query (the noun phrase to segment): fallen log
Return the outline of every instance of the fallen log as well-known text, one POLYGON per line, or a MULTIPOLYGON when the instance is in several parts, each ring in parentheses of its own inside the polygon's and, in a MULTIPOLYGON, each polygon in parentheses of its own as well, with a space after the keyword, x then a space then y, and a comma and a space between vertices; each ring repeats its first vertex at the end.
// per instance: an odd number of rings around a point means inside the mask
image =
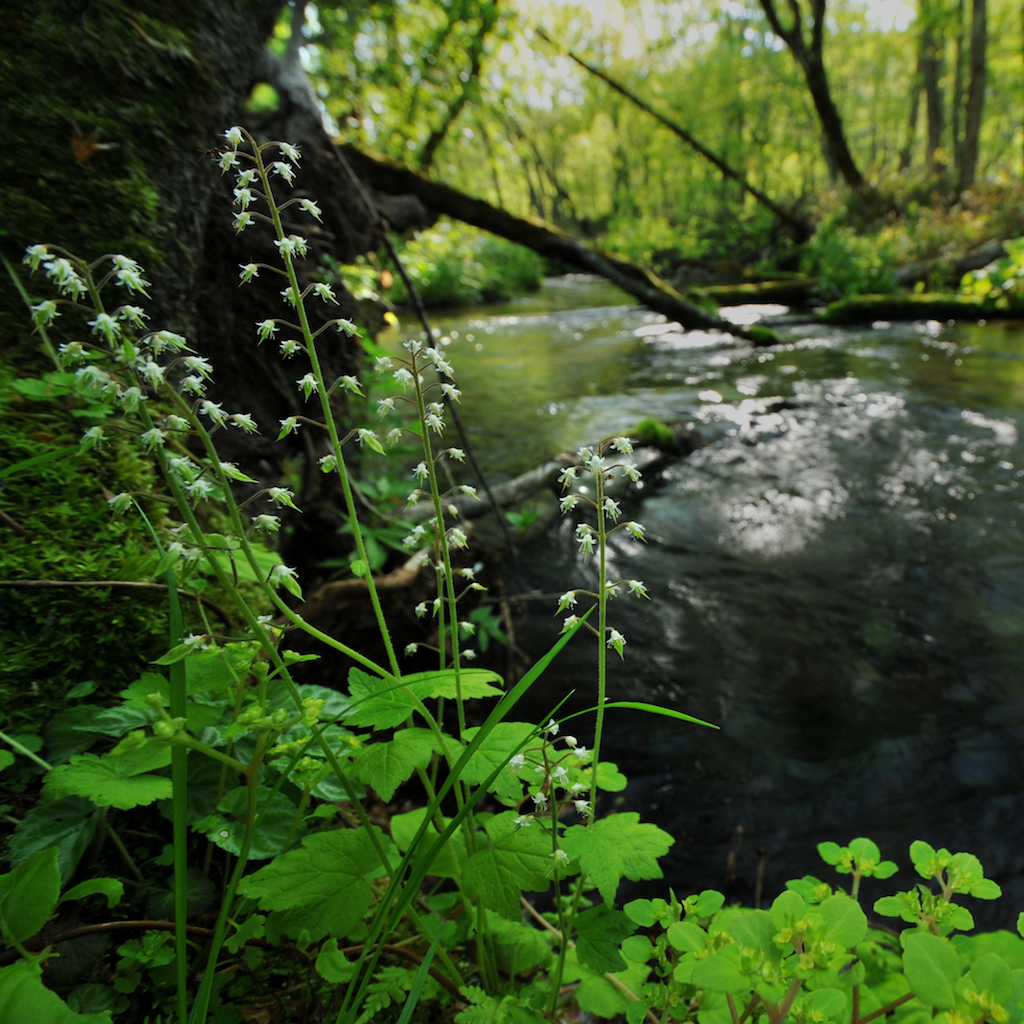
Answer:
POLYGON ((535 217, 518 217, 447 185, 437 182, 378 153, 359 149, 348 142, 338 146, 360 177, 378 191, 394 195, 415 195, 430 209, 530 248, 542 255, 605 278, 636 298, 644 305, 689 329, 714 330, 744 338, 758 345, 777 344, 778 337, 765 327, 731 325, 714 314, 687 301, 674 289, 648 271, 623 259, 590 249, 554 225, 535 217))
POLYGON ((946 279, 952 279, 953 283, 958 284, 965 273, 985 267, 990 263, 1007 255, 1002 242, 993 242, 970 254, 954 258, 937 258, 907 265, 894 270, 892 276, 896 284, 905 287, 911 286, 920 281, 927 281, 932 274, 940 274, 946 279))
POLYGON ((708 302, 718 307, 762 303, 799 304, 810 300, 819 283, 819 278, 810 277, 803 278, 696 287, 689 290, 688 294, 698 302, 708 302))
POLYGON ((818 316, 819 321, 835 324, 849 324, 868 323, 881 320, 902 321, 929 319, 941 320, 960 319, 975 320, 985 318, 1014 318, 1024 316, 1021 311, 985 309, 979 300, 964 299, 949 293, 920 293, 916 294, 861 295, 831 303, 818 316))

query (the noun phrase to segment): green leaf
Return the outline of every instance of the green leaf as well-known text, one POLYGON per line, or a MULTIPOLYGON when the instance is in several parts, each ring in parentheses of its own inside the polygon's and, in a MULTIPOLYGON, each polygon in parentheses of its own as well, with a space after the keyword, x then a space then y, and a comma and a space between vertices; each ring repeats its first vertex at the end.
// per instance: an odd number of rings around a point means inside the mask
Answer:
POLYGON ((434 735, 427 729, 407 728, 395 732, 393 739, 389 742, 369 744, 358 750, 354 761, 355 773, 358 779, 373 788, 385 803, 390 802, 398 786, 407 781, 417 769, 424 769, 429 765, 435 744, 434 735))
POLYGON ((936 859, 936 851, 926 842, 918 840, 911 844, 909 852, 915 867, 924 878, 929 879, 933 877, 933 873, 929 869, 929 865, 936 859))
MULTIPOLYGON (((500 764, 504 766, 491 786, 491 791, 506 801, 521 801, 523 794, 523 786, 515 770, 507 764, 510 757, 524 746, 537 729, 533 724, 524 722, 499 722, 486 736, 462 770, 460 777, 466 783, 474 785, 484 782, 500 764)), ((462 737, 467 746, 479 734, 479 729, 475 727, 465 730, 462 737)))
POLYGON ((466 861, 462 878, 462 891, 470 898, 479 897, 484 906, 509 920, 520 920, 522 913, 520 901, 522 892, 546 889, 549 883, 548 872, 551 863, 551 838, 540 827, 516 828, 514 821, 517 815, 510 811, 496 815, 484 824, 491 844, 487 849, 479 850, 466 861))
POLYGON ((354 976, 357 965, 356 961, 349 961, 339 948, 337 939, 332 937, 326 940, 322 946, 315 962, 315 967, 318 973, 328 982, 334 984, 346 984, 351 981, 354 976))
MULTIPOLYGON (((453 669, 422 672, 402 676, 402 682, 414 687, 417 694, 421 699, 430 698, 456 699, 456 676, 453 669)), ((503 684, 503 678, 491 670, 462 668, 459 675, 463 699, 483 698, 502 695, 504 690, 488 684, 494 683, 503 684)))
POLYGON ((823 1019, 837 1019, 845 1010, 847 1003, 846 994, 841 990, 833 988, 822 988, 805 994, 802 1001, 803 1008, 807 1014, 820 1014, 823 1019))
POLYGON ((962 931, 971 931, 975 926, 973 916, 966 907, 956 906, 948 919, 949 924, 955 929, 962 931))
POLYGON ((110 1011, 81 1015, 70 1009, 57 994, 44 986, 40 980, 41 968, 37 962, 22 959, 11 965, 0 969, 0 1019, 8 1024, 111 1024, 112 1019, 110 1011))
POLYGON ((691 922, 676 922, 669 926, 667 933, 667 939, 673 949, 683 952, 695 952, 704 948, 710 941, 709 937, 705 931, 697 925, 691 922))
POLYGON ((597 887, 604 901, 613 904, 618 885, 623 877, 636 881, 663 877, 656 860, 666 854, 675 840, 667 833, 650 823, 640 823, 638 813, 624 812, 598 820, 591 826, 573 826, 566 830, 561 846, 572 859, 578 859, 582 870, 597 887))
MULTIPOLYGON (((583 1012, 608 1019, 627 1012, 633 1000, 606 978, 603 973, 594 972, 579 962, 576 951, 570 949, 567 953, 563 977, 565 981, 580 980, 575 996, 583 1012)), ((639 993, 650 972, 650 966, 633 962, 626 969, 614 975, 633 993, 639 993)))
POLYGON ((903 952, 904 972, 911 989, 918 998, 927 1005, 943 1010, 952 1009, 955 1002, 955 987, 961 976, 960 961, 954 948, 948 941, 926 932, 915 930, 905 930, 900 936, 903 952))
POLYGON ((825 940, 850 949, 863 941, 867 934, 868 925, 866 916, 857 901, 843 894, 836 894, 820 904, 817 909, 825 921, 825 940))
POLYGON ((749 973, 742 971, 739 964, 741 955, 740 947, 736 945, 728 945, 719 948, 715 954, 706 957, 696 962, 691 976, 692 984, 699 988, 709 989, 716 992, 737 994, 751 991, 753 980, 749 973))
POLYGON ((108 909, 114 906, 124 897, 124 884, 117 879, 100 877, 87 880, 75 886, 61 895, 60 902, 83 899, 91 895, 100 894, 106 896, 108 909))
POLYGON ((988 993, 994 1002, 1005 1005, 1012 999, 1014 987, 1014 981, 1010 968, 1002 958, 994 953, 988 953, 975 960, 967 975, 978 993, 988 993))
MULTIPOLYGON (((258 797, 257 814, 262 814, 262 818, 253 838, 249 855, 251 860, 267 860, 281 853, 297 817, 298 809, 294 802, 282 792, 264 788, 258 797)), ((218 813, 199 820, 192 827, 197 831, 204 832, 212 843, 235 855, 240 853, 244 837, 248 798, 247 786, 238 786, 228 791, 217 804, 218 813)), ((296 827, 295 840, 301 838, 306 832, 305 826, 301 824, 296 827)))
POLYGON ((626 969, 627 965, 619 950, 622 940, 633 933, 637 926, 623 912, 602 904, 577 914, 575 921, 577 932, 577 955, 580 962, 595 971, 605 973, 614 973, 626 969))
POLYGON ((773 961, 780 959, 781 950, 773 942, 776 931, 771 914, 762 910, 738 914, 730 922, 729 929, 734 939, 743 947, 757 949, 773 961))
POLYGON ((999 898, 1001 895, 1001 889, 997 883, 990 879, 983 878, 971 886, 968 890, 969 895, 978 898, 988 900, 999 898))
POLYGON ((10 750, 4 748, 0 750, 0 771, 1 771, 14 764, 15 758, 13 754, 10 750))
POLYGON ((374 676, 353 667, 348 674, 349 692, 354 706, 346 718, 345 724, 367 726, 377 729, 393 728, 404 723, 416 707, 412 697, 392 680, 374 676))
MULTIPOLYGON (((657 919, 654 912, 652 901, 648 899, 637 899, 625 904, 623 909, 629 918, 642 927, 649 927, 654 925, 657 919)), ((1020 916, 1024 919, 1024 913, 1020 916)))
MULTIPOLYGON (((612 701, 605 704, 605 708, 618 708, 636 710, 684 721, 718 730, 720 727, 673 709, 648 703, 632 701, 612 701)), ((591 711, 597 709, 592 707, 591 711)))
POLYGON ((27 813, 12 833, 8 852, 12 865, 18 865, 34 852, 53 847, 58 850, 58 862, 63 882, 67 883, 72 878, 82 856, 92 840, 96 827, 95 806, 89 801, 79 797, 68 797, 50 802, 41 801, 27 813))
POLYGON ((625 789, 628 781, 625 775, 618 771, 617 765, 612 762, 600 762, 598 766, 597 781, 598 789, 610 792, 620 792, 625 789))
MULTIPOLYGON (((460 831, 449 840, 441 849, 434 861, 429 867, 429 874, 444 878, 454 878, 460 873, 456 858, 464 860, 466 856, 464 836, 460 831)), ((393 816, 390 821, 392 837, 399 850, 405 853, 410 847, 428 809, 423 807, 408 813, 393 816)), ((432 821, 428 826, 416 850, 418 854, 427 852, 439 835, 432 821)), ((446 827, 450 819, 443 819, 443 823, 446 827)))
POLYGON ((646 935, 633 935, 623 940, 621 947, 622 954, 629 960, 639 963, 644 963, 656 954, 656 948, 646 935))
MULTIPOLYGON (((236 931, 225 940, 225 945, 231 953, 236 953, 251 939, 262 939, 265 934, 266 916, 258 914, 250 914, 246 920, 236 927, 236 931)), ((334 943, 336 948, 336 940, 327 940, 334 943)))
POLYGON ((99 757, 89 753, 73 756, 69 764, 57 766, 47 775, 43 791, 45 799, 58 799, 65 796, 79 796, 88 798, 98 806, 113 806, 123 810, 149 804, 159 799, 169 798, 173 793, 170 779, 145 773, 150 769, 164 767, 170 763, 171 753, 169 747, 163 744, 149 744, 125 755, 99 757))
POLYGON ((703 918, 712 916, 721 908, 725 900, 725 896, 721 892, 714 890, 703 890, 699 895, 692 911, 699 917, 703 918))
POLYGON ((1017 924, 1017 928, 1019 933, 1024 937, 1024 912, 1022 912, 1018 915, 1017 924))
POLYGON ((547 939, 542 931, 523 922, 512 922, 496 915, 489 915, 487 924, 496 947, 499 968, 510 975, 545 967, 552 961, 552 953, 547 939))
MULTIPOLYGON (((327 935, 342 938, 361 921, 373 898, 372 880, 384 873, 367 830, 360 828, 329 831, 308 836, 300 849, 285 853, 239 883, 239 893, 259 901, 261 909, 285 912, 284 926, 292 935, 302 928, 308 929, 313 942, 327 935)), ((374 828, 389 858, 395 857, 395 849, 389 838, 374 828)))
POLYGON ((19 943, 36 934, 48 921, 59 899, 61 878, 56 848, 36 851, 11 872, 0 876, 0 919, 5 940, 9 943, 19 943))
POLYGON ((817 849, 819 854, 827 865, 836 865, 839 861, 843 849, 835 842, 824 842, 818 844, 817 849))
POLYGON ((893 917, 902 917, 905 907, 901 900, 894 896, 878 898, 873 907, 874 911, 882 916, 893 917))

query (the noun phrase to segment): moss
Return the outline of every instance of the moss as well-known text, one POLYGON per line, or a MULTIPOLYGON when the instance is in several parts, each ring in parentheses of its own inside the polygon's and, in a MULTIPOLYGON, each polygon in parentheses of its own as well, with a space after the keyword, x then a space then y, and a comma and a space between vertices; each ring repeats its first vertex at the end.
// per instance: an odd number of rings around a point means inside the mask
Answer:
POLYGON ((676 445, 676 439, 672 428, 660 421, 653 418, 646 418, 638 423, 630 434, 641 444, 651 446, 664 450, 674 450, 676 445))
MULTIPOLYGON (((4 145, 0 151, 4 214, 0 226, 0 252, 15 263, 26 245, 42 241, 82 253, 127 252, 151 270, 168 257, 182 257, 165 225, 154 153, 165 151, 173 138, 188 137, 195 115, 195 99, 209 75, 194 59, 187 46, 188 31, 198 20, 200 5, 193 0, 167 5, 143 0, 128 10, 116 0, 38 0, 32 3, 5 4, 0 11, 0 78, 4 85, 4 145)), ((14 331, 14 339, 6 338, 6 359, 24 367, 38 366, 37 351, 27 332, 14 331)), ((24 322, 20 300, 8 281, 0 281, 0 319, 14 325, 24 322)))

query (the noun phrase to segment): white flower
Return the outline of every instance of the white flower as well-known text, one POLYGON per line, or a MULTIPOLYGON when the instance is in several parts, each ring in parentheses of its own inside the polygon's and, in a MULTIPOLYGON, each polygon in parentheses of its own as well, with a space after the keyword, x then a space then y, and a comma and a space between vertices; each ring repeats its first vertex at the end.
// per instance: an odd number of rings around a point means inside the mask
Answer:
POLYGON ((476 660, 477 655, 475 651, 471 649, 466 649, 461 651, 461 655, 464 660, 471 661, 476 660))
POLYGON ((556 864, 565 862, 569 860, 569 856, 563 849, 559 849, 548 855, 555 860, 556 864))
POLYGON ((361 385, 358 379, 352 375, 342 375, 338 381, 338 386, 343 390, 352 392, 359 395, 362 395, 361 385))
POLYGON ((400 368, 394 372, 393 376, 394 380, 402 386, 403 390, 409 388, 407 387, 415 382, 412 374, 407 368, 400 368))
POLYGON ((590 758, 591 754, 589 750, 584 746, 579 746, 574 751, 575 755, 581 762, 590 758))
POLYGON ((279 328, 275 321, 271 319, 268 319, 257 323, 258 340, 261 342, 276 334, 279 328))
POLYGON ((102 333, 108 342, 113 342, 120 333, 120 325, 111 315, 104 313, 98 313, 96 318, 87 322, 92 328, 92 334, 102 333))
POLYGON ((649 595, 646 588, 642 582, 637 580, 627 580, 626 583, 631 593, 638 597, 647 598, 649 599, 649 595))
POLYGON ((237 126, 232 126, 223 133, 224 138, 231 147, 236 149, 241 145, 243 138, 242 129, 237 126))
POLYGON ((425 462, 421 461, 417 465, 413 471, 412 475, 419 479, 421 481, 426 480, 429 475, 429 471, 425 462))
POLYGON ((279 344, 279 349, 284 358, 290 358, 303 348, 298 341, 292 340, 282 340, 279 344))
POLYGON ((308 213, 313 216, 316 220, 321 221, 322 219, 322 210, 314 201, 307 199, 301 199, 299 205, 308 213))
POLYGON ((609 497, 605 497, 603 504, 603 510, 608 516, 614 520, 618 518, 621 513, 619 504, 609 497))
POLYGON ((280 527, 281 521, 279 517, 267 514, 262 514, 252 517, 252 522, 255 529, 271 532, 277 532, 280 527))
POLYGON ((465 495, 480 501, 476 488, 469 485, 460 485, 459 490, 465 495))
POLYGON ((280 431, 277 440, 280 440, 289 434, 298 430, 299 426, 299 422, 297 416, 290 416, 279 421, 280 425, 280 431))
POLYGON ((563 515, 575 508, 579 501, 579 497, 575 495, 568 495, 561 498, 559 504, 560 511, 563 515))
POLYGON ((253 168, 248 168, 238 173, 237 178, 237 183, 239 187, 245 187, 253 183, 258 177, 258 172, 253 168))
POLYGON ((577 603, 576 592, 575 590, 563 593, 559 599, 558 612, 560 612, 565 609, 575 607, 577 603))
POLYGON ((199 411, 204 415, 209 416, 214 423, 221 425, 225 423, 227 419, 227 414, 223 412, 222 404, 213 402, 209 400, 202 400, 199 405, 199 411))
POLYGON ((271 164, 270 171, 280 176, 290 185, 293 181, 295 176, 294 171, 291 165, 280 161, 276 161, 271 164))
POLYGON ((450 547, 456 549, 462 549, 468 547, 468 539, 464 531, 457 527, 453 527, 448 531, 447 536, 448 542, 450 547))
POLYGON ((185 377, 181 380, 180 385, 182 392, 189 392, 200 395, 204 393, 206 389, 206 384, 202 378, 194 375, 190 375, 185 377))
POLYGON ((428 413, 424 418, 424 424, 429 428, 440 434, 445 430, 445 425, 442 419, 435 413, 428 413))
POLYGON ((243 211, 235 216, 233 223, 233 227, 237 233, 240 233, 255 222, 251 214, 243 211))
POLYGON ((563 739, 566 745, 571 748, 576 748, 578 744, 577 738, 571 735, 567 735, 563 737, 563 739))
POLYGON ((461 395, 461 391, 453 385, 446 383, 442 383, 440 386, 442 392, 452 401, 459 401, 461 395))
POLYGON ((547 805, 548 799, 546 795, 542 793, 537 793, 532 796, 532 799, 538 812, 542 812, 547 805))
POLYGON ((392 359, 386 356, 378 356, 375 361, 374 370, 377 372, 382 372, 388 370, 394 365, 392 359))
POLYGON ((60 345, 59 352, 62 364, 84 360, 87 356, 87 351, 83 345, 79 342, 71 342, 60 345))
POLYGON ((201 376, 208 377, 212 374, 213 370, 212 364, 206 358, 195 356, 182 358, 182 362, 190 372, 197 373, 201 376))
POLYGON ((623 658, 623 648, 627 641, 621 633, 612 628, 609 633, 606 643, 608 647, 613 648, 620 657, 623 658))
POLYGON ((559 724, 552 718, 545 727, 543 731, 550 736, 554 737, 559 733, 559 724))
POLYGON ((141 307, 127 304, 119 307, 116 311, 117 316, 121 319, 129 322, 134 326, 138 328, 144 328, 143 320, 148 318, 148 316, 141 307))
POLYGON ((634 463, 623 467, 623 470, 626 476, 634 483, 638 482, 641 478, 642 475, 634 463))
POLYGON ((242 283, 248 283, 254 278, 259 277, 259 268, 257 264, 253 263, 249 263, 244 265, 240 265, 240 272, 239 277, 242 283))
POLYGON ((239 205, 243 211, 254 201, 254 196, 251 190, 247 187, 240 187, 233 190, 234 200, 234 204, 239 205))
POLYGON ((293 163, 298 164, 301 158, 300 150, 295 146, 286 142, 280 142, 278 145, 282 153, 293 163))
POLYGON ((22 262, 31 265, 31 270, 35 271, 41 262, 50 258, 47 246, 38 244, 26 248, 22 262))
POLYGON ((645 527, 638 523, 633 521, 629 521, 623 524, 623 528, 635 539, 639 541, 645 541, 645 527))
POLYGON ((333 472, 337 466, 337 460, 333 454, 329 454, 320 458, 318 461, 322 472, 327 473, 333 472))
POLYGON ((509 759, 509 766, 515 769, 522 768, 525 764, 525 754, 519 753, 509 759))
POLYGON ((247 413, 237 413, 230 416, 229 418, 233 425, 242 429, 249 433, 254 433, 258 432, 257 424, 251 415, 247 413))
POLYGON ((580 621, 578 616, 572 615, 564 619, 561 630, 562 633, 566 632, 580 621))
POLYGON ((379 399, 377 403, 378 408, 377 411, 379 417, 383 418, 388 414, 394 410, 395 404, 395 398, 386 398, 384 399, 379 399))
POLYGON ((274 565, 268 577, 268 582, 271 586, 275 586, 287 579, 297 579, 297 570, 279 563, 274 565))
POLYGON ((185 348, 187 344, 186 339, 182 336, 173 332, 162 330, 150 336, 150 344, 155 354, 159 355, 164 351, 168 349, 179 351, 185 348))
POLYGON ((132 494, 128 492, 121 492, 108 499, 108 503, 115 513, 121 514, 131 507, 132 501, 132 494))
POLYGON ((578 814, 584 817, 590 816, 591 810, 591 806, 588 800, 577 800, 573 803, 578 814))
POLYGON ((361 446, 365 443, 370 445, 370 447, 376 450, 379 446, 379 439, 374 431, 366 428, 360 428, 356 430, 357 438, 357 443, 361 446))
POLYGON ((568 777, 568 770, 560 765, 553 769, 551 774, 553 779, 561 781, 568 777))
POLYGON ((299 390, 303 392, 305 399, 308 400, 312 394, 318 391, 318 383, 316 377, 312 372, 308 372, 301 378, 296 381, 299 390))
POLYGON ((531 826, 534 821, 534 816, 528 814, 518 816, 514 820, 514 825, 517 827, 526 828, 531 826))
POLYGON ((414 610, 417 617, 421 618, 426 615, 428 608, 426 602, 421 602, 417 605, 416 605, 414 610))
POLYGON ((414 642, 407 645, 404 650, 404 655, 407 657, 412 656, 417 651, 419 644, 414 642))
POLYGON ((597 536, 591 527, 586 524, 579 524, 576 529, 575 534, 577 542, 579 546, 580 554, 584 557, 588 557, 593 553, 597 536))
POLYGON ((452 459, 461 463, 464 462, 465 456, 464 449, 452 447, 452 448, 447 449, 447 456, 452 459))
POLYGON ((273 487, 268 489, 267 493, 268 499, 278 505, 278 507, 286 506, 298 511, 293 501, 294 494, 289 488, 273 487))
POLYGON ((162 447, 167 436, 167 432, 159 429, 154 427, 140 434, 140 439, 149 451, 156 447, 162 447))
POLYGON ((127 287, 130 292, 137 291, 146 295, 145 289, 149 284, 148 280, 143 279, 138 269, 134 269, 129 266, 115 272, 116 285, 127 287))
POLYGON ((205 643, 207 639, 207 634, 195 634, 191 633, 182 640, 182 645, 191 648, 189 649, 201 648, 205 643))
POLYGON ((331 285, 326 283, 315 283, 313 286, 314 293, 321 299, 337 304, 338 301, 331 285))
POLYGON ((610 447, 624 454, 630 454, 633 450, 632 444, 628 438, 619 436, 612 439, 610 447))

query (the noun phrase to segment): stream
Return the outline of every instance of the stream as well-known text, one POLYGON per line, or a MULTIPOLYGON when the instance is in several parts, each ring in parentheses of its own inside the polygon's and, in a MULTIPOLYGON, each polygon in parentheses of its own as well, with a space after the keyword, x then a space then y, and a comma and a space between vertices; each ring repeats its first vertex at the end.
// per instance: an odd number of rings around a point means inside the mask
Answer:
MULTIPOLYGON (((644 580, 652 600, 621 597, 610 604, 609 621, 627 637, 625 661, 610 655, 609 696, 664 704, 717 724, 718 732, 632 711, 610 711, 602 756, 617 762, 631 781, 624 794, 604 794, 601 810, 636 809, 676 837, 662 881, 633 886, 624 898, 717 888, 748 904, 769 903, 789 879, 811 873, 833 884, 840 880, 816 855, 817 842, 870 836, 901 869, 895 880, 864 882, 865 904, 915 882, 906 848, 915 839, 976 854, 1005 892, 997 903, 966 900, 980 925, 1012 928, 1024 903, 1024 688, 1022 641, 1024 586, 1022 399, 1024 395, 1024 331, 1021 324, 877 324, 855 329, 796 323, 778 328, 786 343, 768 350, 703 332, 681 333, 604 282, 574 276, 549 280, 539 293, 496 307, 435 316, 462 390, 462 417, 492 482, 532 469, 550 454, 628 430, 646 416, 693 425, 705 446, 648 478, 623 504, 624 517, 645 524, 649 543, 642 545, 620 533, 612 540, 612 574, 644 580)), ((595 566, 577 560, 572 521, 566 520, 522 547, 518 567, 505 566, 508 597, 595 587, 595 566)), ((559 657, 534 696, 538 715, 573 689, 572 708, 594 704, 594 644, 576 640, 559 657)), ((555 600, 519 600, 518 645, 538 657, 558 635, 555 600)), ((763 310, 747 307, 725 312, 752 321, 763 310)))

